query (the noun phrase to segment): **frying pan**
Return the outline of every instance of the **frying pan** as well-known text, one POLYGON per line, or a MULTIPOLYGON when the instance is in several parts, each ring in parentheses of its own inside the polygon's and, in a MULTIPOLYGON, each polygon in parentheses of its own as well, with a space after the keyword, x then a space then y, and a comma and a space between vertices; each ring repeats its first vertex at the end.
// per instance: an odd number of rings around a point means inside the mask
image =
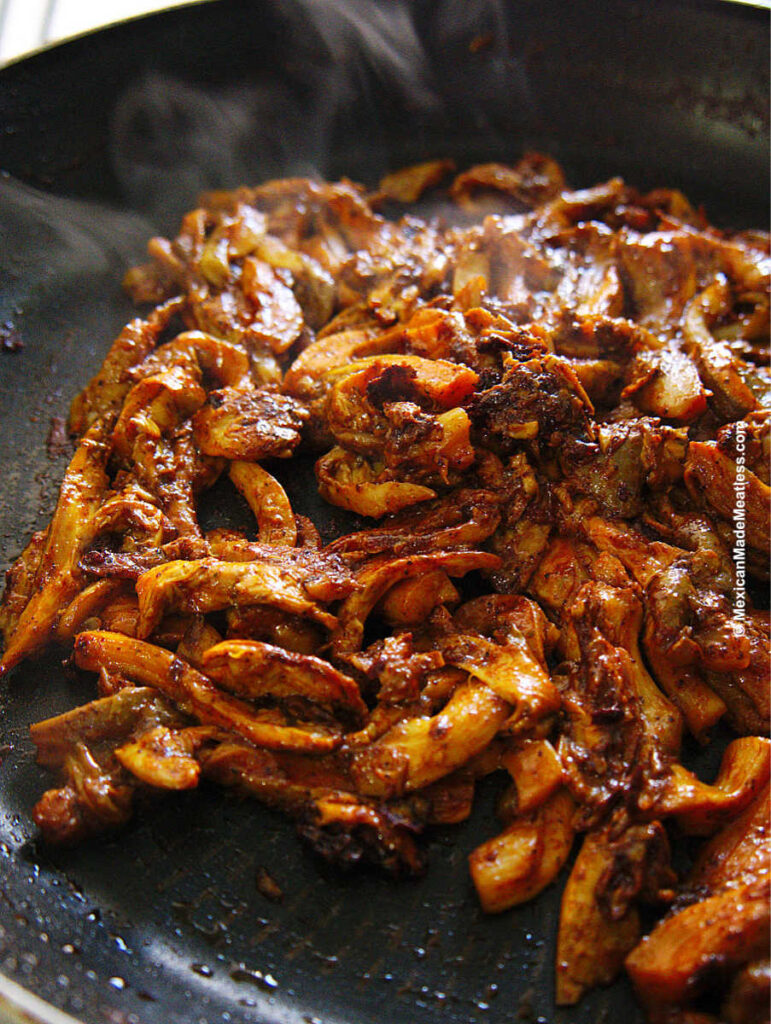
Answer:
MULTIPOLYGON (((572 185, 585 186, 617 173, 641 187, 679 186, 719 224, 763 227, 768 222, 768 10, 718 3, 588 0, 384 2, 218 0, 127 23, 40 53, 0 71, 0 242, 0 555, 4 569, 50 515, 69 449, 60 424, 71 397, 94 372, 111 338, 133 313, 118 284, 152 232, 172 231, 198 191, 300 172, 373 181, 384 171, 420 159, 449 154, 458 161, 516 159, 524 147, 538 147, 562 160, 572 185)), ((425 878, 397 884, 365 869, 345 876, 324 866, 296 841, 291 824, 267 809, 208 788, 148 805, 123 832, 68 851, 46 849, 38 840, 28 810, 50 781, 34 763, 28 724, 92 696, 88 682, 70 675, 55 652, 16 670, 1 697, 4 752, 0 774, 0 999, 10 1020, 63 1021, 63 1013, 89 1024, 316 1024, 455 1024, 517 1022, 568 1024, 643 1020, 624 978, 566 1011, 553 1006, 552 977, 560 884, 531 904, 490 919, 480 913, 467 876, 467 852, 495 831, 496 782, 490 779, 469 822, 434 833, 429 842, 430 868, 425 878), (261 894, 255 879, 264 867, 284 894, 274 903, 261 894)), ((314 499, 307 464, 285 479, 294 504, 332 535, 342 522, 314 499)), ((218 491, 206 510, 213 523, 241 512, 218 491)), ((690 750, 691 764, 710 766, 690 750)))

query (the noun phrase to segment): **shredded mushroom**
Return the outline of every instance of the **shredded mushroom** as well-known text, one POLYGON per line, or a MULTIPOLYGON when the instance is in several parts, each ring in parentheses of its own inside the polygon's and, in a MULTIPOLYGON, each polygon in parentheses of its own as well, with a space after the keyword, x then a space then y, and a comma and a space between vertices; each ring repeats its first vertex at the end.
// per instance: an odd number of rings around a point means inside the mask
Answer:
POLYGON ((767 355, 769 247, 766 235, 718 231, 675 189, 642 194, 618 179, 572 193, 553 159, 528 153, 514 168, 490 163, 466 170, 440 190, 455 165, 442 159, 388 174, 377 189, 293 179, 203 197, 174 240, 152 239, 148 264, 130 271, 124 283, 136 302, 154 306, 120 333, 95 376, 73 403, 68 425, 78 441, 49 528, 35 535, 8 573, 0 620, 6 646, 0 676, 52 643, 70 648, 73 665, 96 678, 94 701, 32 727, 39 761, 58 776, 33 812, 44 839, 68 844, 127 821, 136 795, 193 789, 203 777, 236 787, 293 817, 304 840, 345 866, 365 859, 398 876, 425 869, 421 832, 469 817, 478 780, 496 772, 508 780, 499 805, 502 830, 471 853, 468 867, 484 910, 498 913, 534 897, 565 871, 555 972, 557 1003, 569 1005, 625 968, 653 1023, 747 1021, 769 987, 769 618, 760 596, 768 578, 770 376, 767 355), (297 454, 314 454, 319 493, 327 502, 377 522, 323 544, 314 524, 295 512, 283 484, 297 454), (242 495, 255 518, 251 532, 205 527, 198 498, 220 478, 242 495), (682 762, 684 735, 708 744, 719 722, 734 732, 715 780, 701 779, 682 762), (674 869, 669 845, 684 834, 703 841, 692 867, 674 869), (434 195, 444 220, 403 210, 434 195), (741 495, 742 570, 733 557, 737 495, 741 495), (643 936, 652 906, 659 922, 643 936))

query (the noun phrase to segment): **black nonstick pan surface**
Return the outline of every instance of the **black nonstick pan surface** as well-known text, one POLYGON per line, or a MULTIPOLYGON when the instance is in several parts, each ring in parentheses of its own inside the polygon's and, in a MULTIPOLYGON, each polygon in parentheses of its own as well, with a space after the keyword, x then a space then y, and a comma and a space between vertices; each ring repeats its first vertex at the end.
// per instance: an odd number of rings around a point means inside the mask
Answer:
MULTIPOLYGON (((324 0, 265 2, 218 0, 132 22, 53 48, 0 71, 0 405, 0 568, 5 569, 50 516, 69 449, 62 418, 132 310, 120 289, 120 278, 152 233, 172 231, 201 188, 227 187, 300 172, 375 182, 382 172, 416 160, 449 155, 462 165, 478 160, 515 160, 525 147, 539 147, 562 160, 572 185, 585 186, 617 173, 641 187, 679 186, 720 225, 768 226, 768 10, 726 3, 540 0, 536 2, 324 0)), ((91 697, 88 685, 62 669, 62 653, 20 666, 0 693, 0 1016, 11 1013, 9 981, 86 1024, 485 1024, 637 1024, 643 1019, 625 979, 586 998, 578 1008, 555 1009, 551 990, 560 883, 532 903, 491 919, 480 912, 465 869, 467 852, 496 830, 492 779, 469 823, 433 834, 427 877, 399 884, 367 871, 342 876, 319 863, 296 839, 291 822, 263 808, 208 787, 145 807, 125 831, 70 851, 48 850, 38 840, 28 811, 49 781, 33 760, 28 724, 91 697), (270 902, 256 885, 264 867, 282 889, 283 899, 270 902)), ((294 505, 331 536, 341 521, 315 499, 308 465, 284 478, 294 505)), ((208 511, 214 522, 239 512, 215 494, 208 511)), ((50 1008, 39 1020, 63 1020, 50 1008)))

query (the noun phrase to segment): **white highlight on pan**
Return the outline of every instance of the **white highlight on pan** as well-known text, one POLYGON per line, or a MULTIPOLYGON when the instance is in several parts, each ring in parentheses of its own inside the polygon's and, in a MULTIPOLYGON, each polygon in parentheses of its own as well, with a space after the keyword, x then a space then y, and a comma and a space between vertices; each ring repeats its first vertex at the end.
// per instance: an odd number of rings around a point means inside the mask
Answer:
POLYGON ((172 7, 180 6, 190 0, 99 0, 0 0, 0 63, 4 63, 51 43, 125 19, 172 7))

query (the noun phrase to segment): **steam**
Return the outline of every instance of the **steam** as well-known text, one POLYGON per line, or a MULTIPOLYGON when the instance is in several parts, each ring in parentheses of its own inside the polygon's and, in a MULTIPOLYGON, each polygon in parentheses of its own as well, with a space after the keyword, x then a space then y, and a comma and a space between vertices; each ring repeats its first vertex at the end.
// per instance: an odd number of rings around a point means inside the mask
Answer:
POLYGON ((116 107, 111 134, 112 163, 127 205, 145 214, 164 232, 172 231, 201 190, 251 184, 278 176, 352 177, 370 181, 400 163, 448 155, 448 148, 488 160, 500 154, 520 155, 521 140, 514 142, 511 131, 533 112, 522 60, 512 54, 508 27, 501 0, 441 0, 423 5, 401 1, 288 0, 266 11, 277 46, 268 63, 254 68, 248 86, 200 85, 154 71, 131 84, 116 107))
MULTIPOLYGON (((7 177, 0 177, 0 272, 6 280, 35 280, 39 291, 62 289, 76 279, 119 280, 126 267, 143 259, 147 239, 156 233, 175 234, 181 217, 203 190, 257 183, 274 177, 300 175, 334 178, 342 174, 370 182, 401 163, 449 155, 479 159, 520 155, 521 143, 513 130, 520 119, 533 117, 523 60, 514 55, 502 0, 440 0, 423 4, 394 0, 284 0, 265 10, 277 48, 269 63, 255 68, 246 85, 197 84, 153 71, 133 81, 118 100, 110 127, 109 152, 119 188, 118 202, 125 212, 37 191, 7 177)), ((4 290, 4 302, 16 302, 14 286, 4 290)))
POLYGON ((368 93, 372 79, 386 86, 412 108, 431 107, 437 103, 436 86, 432 81, 429 61, 413 19, 413 11, 397 0, 387 6, 375 0, 361 0, 355 5, 343 0, 307 0, 305 7, 308 15, 327 51, 329 68, 334 71, 339 98, 348 99, 368 93))
POLYGON ((143 258, 147 241, 153 232, 152 224, 142 215, 116 211, 100 204, 54 196, 25 185, 6 175, 0 175, 0 276, 3 282, 1 319, 12 317, 27 301, 30 287, 34 287, 36 304, 47 301, 60 302, 63 289, 91 282, 95 287, 100 280, 119 282, 123 272, 132 263, 143 258))

